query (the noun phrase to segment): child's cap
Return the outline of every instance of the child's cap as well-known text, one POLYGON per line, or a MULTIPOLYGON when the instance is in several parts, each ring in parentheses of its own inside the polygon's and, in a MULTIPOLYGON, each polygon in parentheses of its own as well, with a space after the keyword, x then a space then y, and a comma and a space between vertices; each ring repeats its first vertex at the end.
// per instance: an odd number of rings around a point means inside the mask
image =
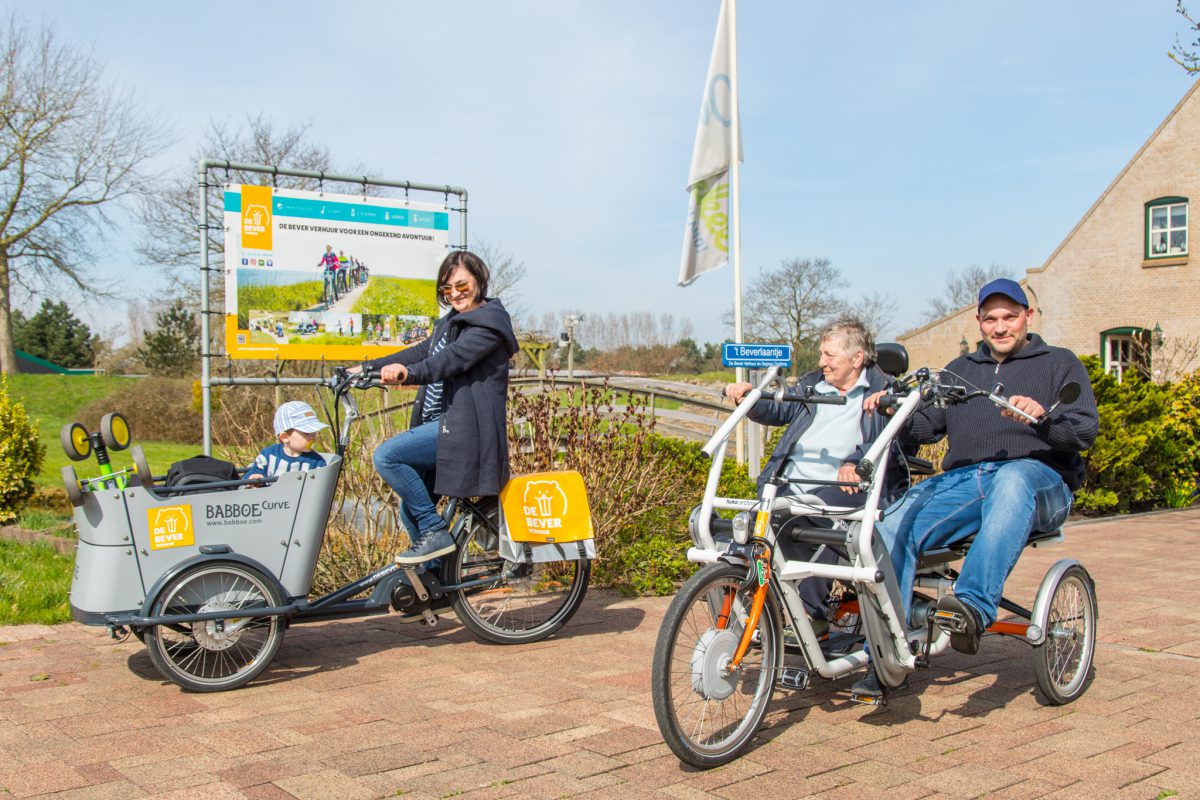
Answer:
POLYGON ((295 429, 307 433, 315 433, 329 426, 320 421, 315 412, 308 403, 301 401, 290 401, 282 404, 277 410, 274 419, 274 429, 277 436, 291 429, 295 429))

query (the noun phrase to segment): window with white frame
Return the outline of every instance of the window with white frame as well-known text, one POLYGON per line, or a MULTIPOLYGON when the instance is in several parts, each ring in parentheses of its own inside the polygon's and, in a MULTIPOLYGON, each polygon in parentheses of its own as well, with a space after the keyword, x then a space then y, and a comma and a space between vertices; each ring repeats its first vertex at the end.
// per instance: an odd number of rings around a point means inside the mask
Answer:
POLYGON ((1146 259, 1180 257, 1188 254, 1188 202, 1186 198, 1172 197, 1156 199, 1146 205, 1146 259))
POLYGON ((1132 337, 1128 335, 1110 335, 1107 339, 1105 358, 1105 368, 1107 372, 1114 375, 1118 382, 1122 382, 1124 372, 1133 365, 1133 344, 1132 337))
POLYGON ((1144 376, 1148 374, 1150 350, 1150 332, 1138 327, 1113 328, 1102 333, 1102 354, 1105 371, 1115 377, 1119 384, 1133 370, 1139 372, 1144 376))

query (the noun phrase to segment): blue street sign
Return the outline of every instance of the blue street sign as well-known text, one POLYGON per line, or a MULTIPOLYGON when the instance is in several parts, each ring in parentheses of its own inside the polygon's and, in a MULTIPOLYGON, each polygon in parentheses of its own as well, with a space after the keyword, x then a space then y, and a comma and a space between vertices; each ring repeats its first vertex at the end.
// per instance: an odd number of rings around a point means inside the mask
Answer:
POLYGON ((791 366, 791 349, 789 344, 723 343, 722 361, 725 367, 737 367, 762 368, 778 365, 791 366))

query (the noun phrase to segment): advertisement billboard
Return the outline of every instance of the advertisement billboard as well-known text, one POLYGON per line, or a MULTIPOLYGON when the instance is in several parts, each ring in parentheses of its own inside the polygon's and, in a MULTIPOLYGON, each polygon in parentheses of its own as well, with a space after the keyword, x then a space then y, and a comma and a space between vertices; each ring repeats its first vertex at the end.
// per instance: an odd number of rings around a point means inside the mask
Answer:
POLYGON ((231 185, 224 194, 225 247, 226 351, 233 358, 359 360, 375 357, 411 345, 428 336, 439 311, 436 302, 436 270, 449 251, 449 213, 447 207, 397 198, 383 198, 274 188, 269 186, 231 185))

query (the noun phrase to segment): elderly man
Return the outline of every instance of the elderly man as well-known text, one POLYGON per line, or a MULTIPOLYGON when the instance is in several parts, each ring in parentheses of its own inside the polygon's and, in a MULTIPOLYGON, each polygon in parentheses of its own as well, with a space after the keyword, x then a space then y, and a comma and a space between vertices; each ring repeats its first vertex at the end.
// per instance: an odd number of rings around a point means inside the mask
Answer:
MULTIPOLYGON (((907 614, 912 595, 915 566, 920 553, 976 536, 951 594, 938 600, 937 610, 959 615, 966 629, 951 634, 951 645, 961 652, 976 653, 981 633, 995 621, 1003 586, 1033 530, 1051 531, 1063 523, 1085 472, 1080 452, 1092 446, 1098 432, 1098 415, 1087 372, 1072 351, 1047 345, 1040 337, 1027 331, 1033 312, 1019 283, 999 278, 979 291, 977 317, 983 341, 978 350, 953 360, 946 368, 964 382, 985 389, 1002 382, 1011 404, 1039 420, 1036 424, 981 397, 960 405, 924 408, 911 416, 905 435, 916 442, 934 442, 948 435, 949 445, 942 473, 914 487, 875 529, 889 548, 907 614), (1077 401, 1059 407, 1051 417, 1046 413, 1065 384, 1075 381, 1083 388, 1077 401)), ((883 692, 872 669, 851 691, 875 697, 883 692)), ((867 398, 866 409, 875 411, 880 393, 867 398)))
MULTIPOLYGON (((821 331, 819 369, 801 376, 797 386, 821 395, 842 395, 848 399, 845 405, 816 405, 760 399, 749 413, 749 419, 762 424, 787 427, 758 478, 760 494, 765 481, 782 467, 782 476, 793 482, 780 493, 805 493, 815 495, 831 506, 859 507, 866 499, 857 487, 829 485, 832 481, 859 482, 855 468, 887 422, 881 415, 862 411, 865 397, 883 389, 890 378, 874 365, 876 354, 873 338, 861 322, 848 318, 831 324, 821 331)), ((800 594, 818 628, 827 627, 829 579, 808 578, 801 583, 800 594)), ((748 382, 727 385, 726 396, 739 403, 752 388, 748 382)), ((815 555, 818 562, 836 563, 837 554, 822 546, 815 555)), ((891 473, 900 477, 900 469, 891 473)))

